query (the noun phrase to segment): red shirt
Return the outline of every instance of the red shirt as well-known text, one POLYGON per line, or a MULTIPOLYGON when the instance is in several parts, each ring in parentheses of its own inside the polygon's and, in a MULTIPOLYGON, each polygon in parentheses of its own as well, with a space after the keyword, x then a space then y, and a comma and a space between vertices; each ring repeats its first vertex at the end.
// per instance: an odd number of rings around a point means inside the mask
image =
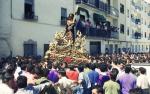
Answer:
POLYGON ((71 71, 67 71, 66 74, 68 78, 68 79, 77 81, 78 79, 79 73, 76 71, 75 71, 69 70, 71 71))

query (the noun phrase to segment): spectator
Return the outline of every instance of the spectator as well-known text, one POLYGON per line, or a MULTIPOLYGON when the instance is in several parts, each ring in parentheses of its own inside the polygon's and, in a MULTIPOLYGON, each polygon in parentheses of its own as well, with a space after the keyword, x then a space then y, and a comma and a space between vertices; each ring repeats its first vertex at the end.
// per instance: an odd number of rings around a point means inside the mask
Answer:
MULTIPOLYGON (((73 81, 71 80, 66 77, 66 72, 65 71, 59 71, 58 76, 59 76, 59 81, 58 81, 58 84, 59 84, 61 91, 63 94, 68 94, 68 92, 71 92, 71 86, 73 84, 73 81)), ((70 94, 70 93, 69 94, 70 94)))
POLYGON ((103 90, 104 88, 105 94, 119 94, 120 87, 118 83, 116 82, 116 78, 118 73, 115 71, 111 71, 110 76, 110 80, 104 83, 103 90))
POLYGON ((131 72, 131 66, 130 65, 126 65, 125 69, 125 73, 122 74, 119 78, 120 83, 122 87, 122 94, 129 94, 129 90, 135 88, 136 86, 136 78, 132 75, 134 74, 129 73, 131 72))
POLYGON ((98 72, 95 71, 95 64, 91 64, 91 70, 93 70, 89 72, 88 75, 92 86, 97 85, 98 84, 99 76, 98 72))
POLYGON ((14 94, 39 94, 40 92, 40 90, 41 92, 43 88, 47 85, 49 85, 49 83, 41 84, 36 86, 32 86, 27 84, 27 77, 23 76, 19 76, 17 79, 17 81, 18 91, 14 94))
POLYGON ((58 82, 59 79, 58 74, 57 68, 57 64, 53 64, 52 67, 52 68, 49 73, 48 75, 48 79, 54 83, 58 82))
POLYGON ((74 80, 77 81, 78 79, 79 74, 75 69, 74 65, 70 65, 69 68, 71 70, 66 70, 66 74, 67 76, 70 80, 74 80))
POLYGON ((14 92, 13 88, 15 84, 14 77, 14 75, 7 72, 3 72, 2 77, 2 84, 0 84, 0 94, 14 94, 14 92))
POLYGON ((101 86, 95 85, 97 86, 93 86, 92 90, 92 94, 105 94, 103 92, 103 88, 101 86))
POLYGON ((149 89, 150 83, 149 85, 148 79, 146 75, 146 69, 142 67, 139 68, 140 74, 137 78, 137 87, 141 88, 142 90, 142 94, 149 94, 149 89))

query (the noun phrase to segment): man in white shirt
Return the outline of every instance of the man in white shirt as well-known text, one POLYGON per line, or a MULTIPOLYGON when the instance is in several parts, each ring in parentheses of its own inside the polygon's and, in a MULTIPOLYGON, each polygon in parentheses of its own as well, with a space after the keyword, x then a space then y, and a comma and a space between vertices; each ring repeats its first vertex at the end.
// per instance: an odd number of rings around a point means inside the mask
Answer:
POLYGON ((14 75, 6 72, 2 74, 2 83, 0 85, 0 94, 14 94, 14 90, 12 89, 14 85, 15 87, 14 80, 14 75))
POLYGON ((150 84, 149 86, 148 77, 146 75, 146 69, 142 67, 139 68, 140 74, 137 78, 137 87, 141 88, 143 93, 141 94, 149 94, 149 89, 148 91, 150 84))
POLYGON ((64 71, 59 71, 59 79, 58 84, 60 85, 64 88, 70 87, 73 82, 73 81, 67 78, 66 76, 66 72, 64 71))

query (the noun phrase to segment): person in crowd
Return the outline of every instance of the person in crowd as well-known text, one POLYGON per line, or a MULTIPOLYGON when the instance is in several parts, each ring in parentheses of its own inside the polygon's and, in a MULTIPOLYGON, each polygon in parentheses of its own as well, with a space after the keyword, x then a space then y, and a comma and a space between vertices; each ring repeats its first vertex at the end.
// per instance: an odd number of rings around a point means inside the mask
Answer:
POLYGON ((70 65, 69 68, 71 70, 66 70, 66 74, 68 78, 68 79, 76 81, 78 80, 79 73, 75 70, 75 66, 74 65, 70 65))
POLYGON ((17 79, 17 83, 18 89, 16 93, 14 94, 39 94, 41 90, 42 91, 46 85, 50 85, 50 83, 46 83, 35 86, 28 85, 27 82, 27 77, 23 76, 19 76, 17 79))
POLYGON ((67 94, 71 94, 72 90, 71 92, 71 86, 72 86, 74 81, 67 78, 66 76, 66 72, 64 71, 59 71, 58 75, 59 77, 59 81, 57 83, 59 86, 61 90, 62 94, 67 94), (71 93, 69 93, 69 92, 70 92, 71 93))
POLYGON ((26 72, 25 75, 27 78, 27 83, 31 85, 34 85, 35 83, 35 81, 33 73, 34 65, 32 63, 28 63, 26 68, 26 72))
POLYGON ((149 87, 150 85, 148 81, 148 77, 146 75, 146 69, 142 67, 140 67, 139 70, 140 74, 137 78, 137 87, 142 89, 142 94, 149 94, 149 87))
POLYGON ((91 64, 90 63, 87 63, 85 64, 84 73, 88 74, 91 70, 90 67, 91 64))
POLYGON ((78 81, 78 85, 77 86, 73 88, 73 93, 78 94, 90 94, 90 90, 89 90, 91 86, 90 80, 87 73, 86 75, 84 72, 84 66, 85 65, 81 64, 78 66, 79 74, 78 81))
POLYGON ((59 70, 61 70, 66 71, 67 67, 68 67, 66 62, 62 62, 61 64, 60 62, 59 70))
POLYGON ((120 93, 119 89, 120 91, 120 86, 119 85, 116 81, 116 78, 118 73, 114 70, 112 70, 110 74, 110 80, 105 82, 103 88, 105 92, 105 94, 119 94, 120 93))
POLYGON ((57 68, 57 64, 52 64, 52 69, 49 71, 48 75, 48 79, 54 83, 58 82, 59 79, 58 74, 57 68))
POLYGON ((98 72, 95 71, 95 64, 91 64, 91 70, 93 70, 89 72, 88 75, 92 86, 97 85, 98 84, 99 76, 98 72))
POLYGON ((104 83, 110 79, 108 70, 107 65, 106 63, 101 63, 100 65, 100 69, 101 73, 99 75, 99 79, 98 84, 103 87, 104 83))
POLYGON ((101 86, 97 85, 95 86, 93 86, 92 89, 92 94, 104 94, 103 88, 101 86))
POLYGON ((0 85, 0 94, 14 94, 15 91, 13 87, 15 87, 13 86, 17 84, 15 84, 14 75, 10 73, 5 71, 5 72, 2 73, 2 83, 0 85))
POLYGON ((42 69, 42 68, 38 66, 34 68, 35 81, 35 85, 38 85, 43 83, 50 82, 47 78, 47 76, 49 72, 49 70, 47 69, 42 69))
POLYGON ((88 18, 85 23, 86 30, 86 34, 89 35, 90 28, 92 27, 91 22, 88 18))
POLYGON ((136 78, 132 75, 134 74, 129 73, 131 72, 131 66, 130 65, 126 65, 125 68, 125 74, 124 72, 121 76, 120 74, 120 78, 119 76, 118 79, 122 87, 122 94, 129 94, 129 90, 135 88, 136 86, 136 78))

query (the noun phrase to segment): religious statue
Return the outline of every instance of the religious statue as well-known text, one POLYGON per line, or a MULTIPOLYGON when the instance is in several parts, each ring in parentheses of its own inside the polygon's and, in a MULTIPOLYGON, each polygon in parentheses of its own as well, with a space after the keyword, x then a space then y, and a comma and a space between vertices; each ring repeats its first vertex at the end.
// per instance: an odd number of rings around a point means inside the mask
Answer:
POLYGON ((75 27, 75 19, 74 14, 71 13, 71 15, 70 13, 67 19, 67 23, 66 28, 65 37, 69 40, 73 40, 73 45, 75 41, 75 40, 74 25, 75 27))
POLYGON ((49 48, 50 49, 46 52, 46 56, 44 57, 51 59, 55 61, 55 60, 57 61, 61 60, 59 61, 66 60, 63 62, 68 62, 68 58, 69 58, 69 62, 75 62, 83 61, 87 60, 86 56, 85 53, 86 55, 85 44, 85 36, 82 35, 80 31, 78 31, 76 35, 78 36, 76 38, 75 35, 74 29, 75 23, 75 21, 74 14, 69 14, 68 18, 67 19, 67 24, 65 30, 60 32, 56 32, 54 39, 54 41, 50 43, 49 48), (66 59, 67 57, 67 61, 66 59), (71 61, 70 60, 71 58, 71 61))

